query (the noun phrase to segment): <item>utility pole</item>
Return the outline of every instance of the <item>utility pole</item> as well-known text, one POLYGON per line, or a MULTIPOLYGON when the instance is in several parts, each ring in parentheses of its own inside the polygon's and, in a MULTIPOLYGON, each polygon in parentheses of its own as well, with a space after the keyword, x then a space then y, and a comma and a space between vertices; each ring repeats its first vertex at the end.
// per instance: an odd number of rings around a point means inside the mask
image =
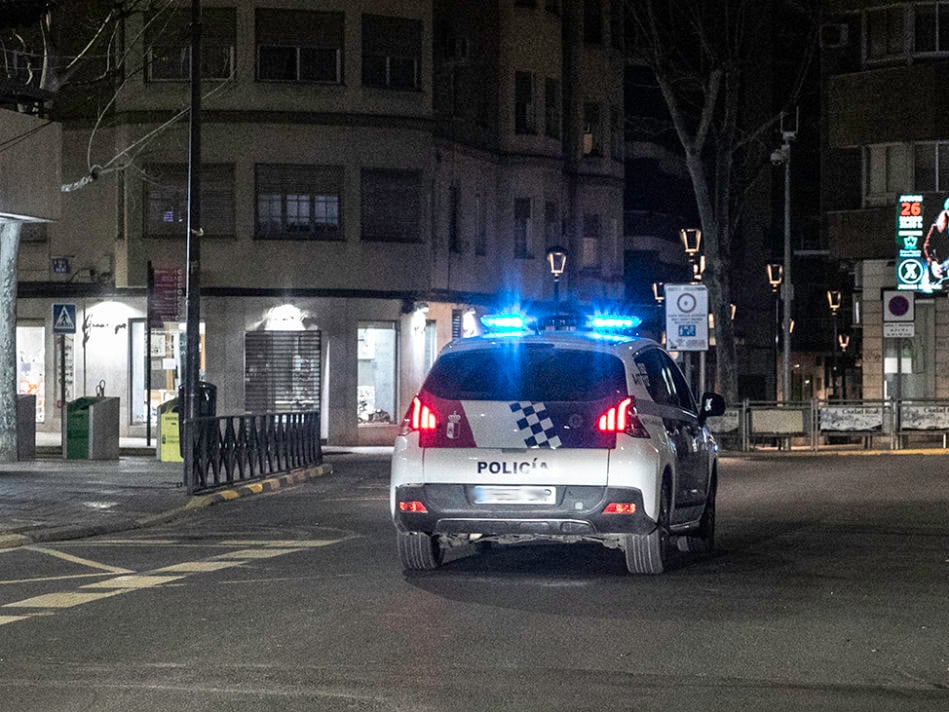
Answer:
POLYGON ((191 86, 188 187, 188 197, 186 305, 186 370, 184 376, 184 414, 185 421, 183 450, 184 454, 184 476, 183 483, 189 494, 193 491, 195 424, 197 413, 197 391, 200 363, 200 242, 202 237, 200 188, 201 166, 201 13, 200 0, 192 0, 190 76, 191 86))

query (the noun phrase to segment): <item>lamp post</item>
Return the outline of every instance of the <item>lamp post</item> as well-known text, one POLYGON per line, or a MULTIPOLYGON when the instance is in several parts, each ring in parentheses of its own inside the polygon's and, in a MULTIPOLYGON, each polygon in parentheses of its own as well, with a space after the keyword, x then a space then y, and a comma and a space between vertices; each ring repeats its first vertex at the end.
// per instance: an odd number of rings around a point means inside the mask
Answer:
POLYGON ((554 291, 555 311, 559 314, 560 308, 559 281, 565 270, 568 253, 566 249, 557 245, 547 248, 546 255, 550 271, 554 278, 554 291))
POLYGON ((775 397, 775 401, 778 401, 779 385, 778 360, 780 325, 780 318, 779 289, 783 280, 783 266, 778 263, 770 263, 766 265, 768 280, 773 295, 774 313, 772 349, 772 358, 774 369, 775 397))
POLYGON ((831 374, 832 384, 832 396, 835 401, 838 397, 837 376, 837 367, 838 327, 837 318, 841 303, 841 292, 836 290, 828 290, 826 293, 828 304, 831 310, 833 318, 832 366, 831 374))
POLYGON ((782 332, 784 337, 783 348, 783 400, 787 401, 790 393, 790 368, 791 330, 790 326, 793 297, 793 290, 791 268, 790 214, 791 160, 791 148, 790 143, 796 136, 796 120, 794 129, 785 129, 784 123, 785 115, 782 113, 781 122, 782 145, 771 154, 771 161, 773 165, 784 165, 784 214, 783 269, 782 298, 784 306, 782 332))
POLYGON ((661 342, 663 341, 664 330, 665 326, 663 317, 664 317, 663 305, 665 297, 664 294, 664 282, 652 282, 652 292, 659 311, 658 322, 658 332, 660 336, 658 340, 661 342))

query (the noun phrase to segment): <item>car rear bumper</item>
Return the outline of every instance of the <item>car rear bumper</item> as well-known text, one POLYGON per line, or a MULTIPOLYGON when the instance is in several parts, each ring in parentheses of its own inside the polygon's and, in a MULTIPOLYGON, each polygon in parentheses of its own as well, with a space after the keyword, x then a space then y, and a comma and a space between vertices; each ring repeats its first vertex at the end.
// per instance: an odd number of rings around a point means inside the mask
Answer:
POLYGON ((555 504, 475 504, 472 495, 473 486, 461 484, 431 484, 427 485, 404 485, 396 488, 394 520, 398 530, 448 534, 582 536, 602 536, 612 534, 649 533, 657 524, 644 513, 642 492, 638 489, 623 487, 575 486, 557 486, 557 499, 555 504), (605 514, 603 510, 612 502, 631 503, 636 507, 634 513, 605 514), (404 512, 399 510, 398 502, 423 502, 427 512, 404 512))

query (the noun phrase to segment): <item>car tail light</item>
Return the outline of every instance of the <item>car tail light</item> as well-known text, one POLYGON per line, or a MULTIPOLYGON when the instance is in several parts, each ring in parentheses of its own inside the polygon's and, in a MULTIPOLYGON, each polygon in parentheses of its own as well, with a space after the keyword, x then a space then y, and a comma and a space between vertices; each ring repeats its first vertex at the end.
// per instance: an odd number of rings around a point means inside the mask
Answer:
POLYGON ((423 502, 415 500, 417 501, 401 501, 398 503, 399 511, 403 512, 418 513, 427 513, 428 511, 423 502))
POLYGON ((435 431, 437 427, 437 418, 435 412, 416 395, 404 419, 400 434, 405 435, 413 431, 435 431))
POLYGON ((636 503, 618 502, 611 502, 604 508, 603 513, 606 514, 634 514, 636 510, 636 503))
POLYGON ((635 398, 627 397, 617 405, 610 408, 601 414, 597 422, 597 429, 603 433, 623 433, 632 437, 645 438, 650 437, 638 416, 635 406, 635 398))

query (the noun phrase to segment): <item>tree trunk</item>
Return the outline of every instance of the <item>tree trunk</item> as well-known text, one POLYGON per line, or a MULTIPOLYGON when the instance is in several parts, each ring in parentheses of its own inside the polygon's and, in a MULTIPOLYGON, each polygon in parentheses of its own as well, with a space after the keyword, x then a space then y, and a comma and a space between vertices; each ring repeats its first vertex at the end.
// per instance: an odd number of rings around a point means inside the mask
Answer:
POLYGON ((22 222, 0 222, 0 462, 17 462, 17 422, 16 411, 17 389, 16 311, 17 295, 17 259, 22 222))

